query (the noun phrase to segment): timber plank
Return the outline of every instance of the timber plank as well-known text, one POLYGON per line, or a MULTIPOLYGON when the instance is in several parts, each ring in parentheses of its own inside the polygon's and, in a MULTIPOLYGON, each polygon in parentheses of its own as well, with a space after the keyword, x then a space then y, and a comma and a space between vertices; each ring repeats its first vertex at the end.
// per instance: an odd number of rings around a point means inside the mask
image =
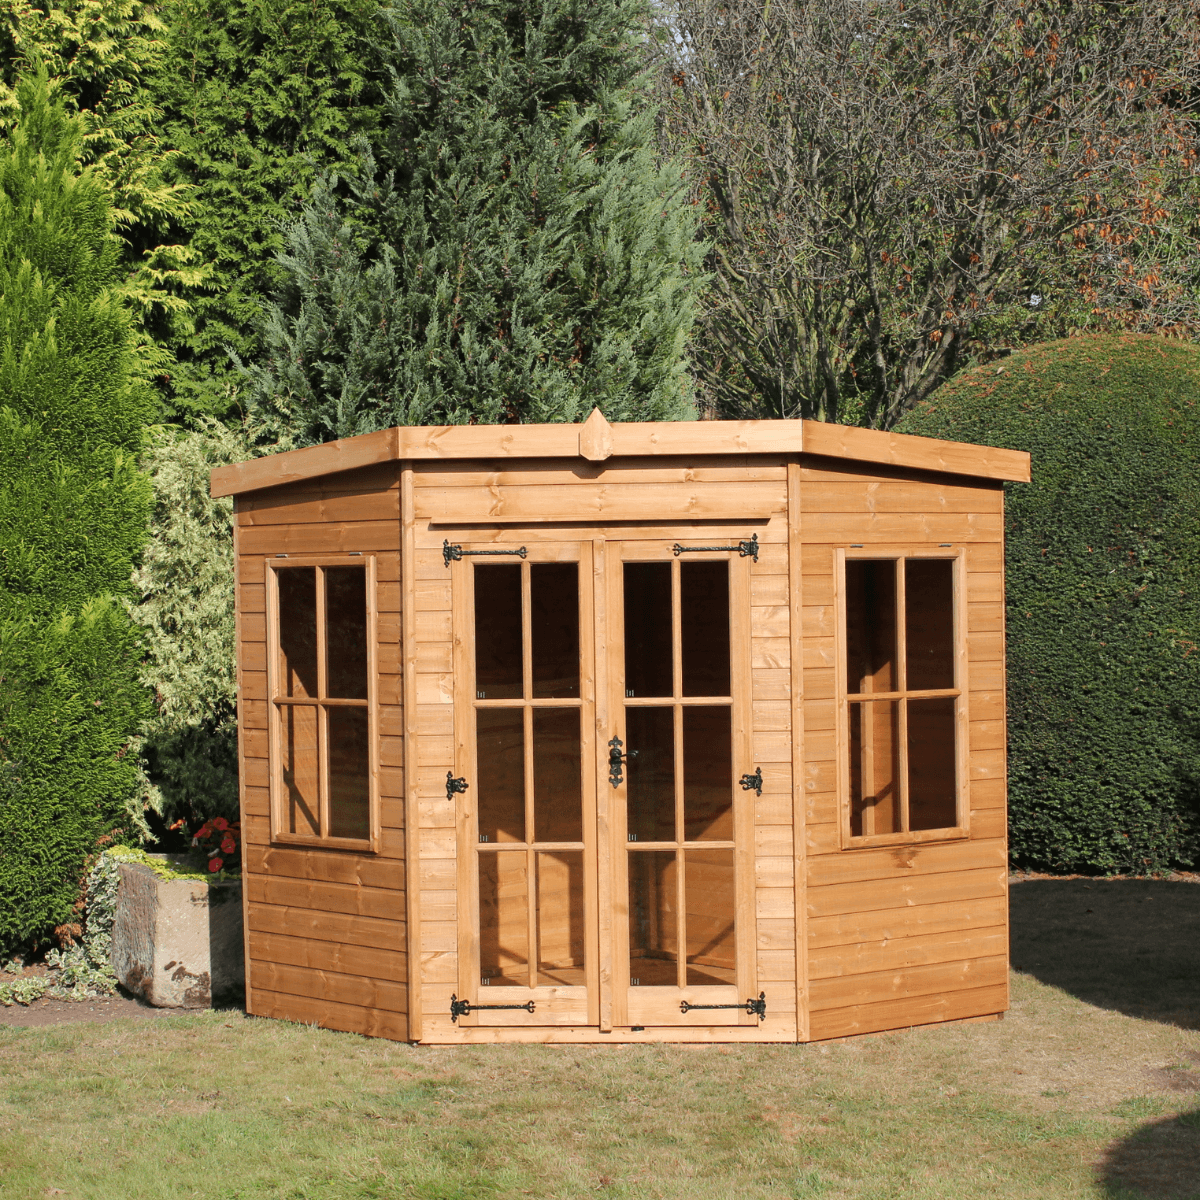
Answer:
MULTIPOLYGON (((956 901, 973 901, 1006 894, 1007 864, 1002 868, 983 868, 916 876, 911 875, 885 880, 875 879, 807 888, 809 919, 860 912, 898 909, 919 905, 932 905, 956 901)), ((826 859, 814 859, 813 866, 826 859)))
POLYGON ((248 924, 251 931, 289 936, 311 941, 323 941, 385 950, 391 953, 404 953, 406 944, 403 914, 400 919, 383 919, 343 913, 325 912, 261 903, 251 901, 248 910, 248 924))
POLYGON ((1000 511, 1002 492, 995 487, 954 484, 940 480, 882 479, 848 479, 840 473, 802 470, 802 505, 805 518, 811 513, 903 513, 918 512, 967 513, 996 513, 1000 511))
POLYGON ((283 907, 309 909, 324 913, 339 913, 373 917, 404 923, 403 891, 317 881, 276 878, 250 874, 246 882, 246 889, 251 903, 273 904, 283 907))
POLYGON ((861 1034, 901 1029, 1004 1012, 1008 1007, 1007 982, 966 989, 941 995, 902 998, 873 1005, 862 1005, 811 1013, 810 1039, 816 1041, 861 1034))
POLYGON ((715 483, 741 483, 786 480, 786 458, 782 456, 755 455, 738 458, 707 458, 697 465, 684 459, 609 459, 601 463, 581 461, 560 462, 533 459, 494 466, 485 459, 478 461, 464 460, 414 464, 414 489, 464 487, 486 489, 533 485, 575 485, 579 483, 651 483, 680 485, 700 482, 715 483))
POLYGON ((1008 965, 1007 953, 1000 953, 988 957, 926 964, 854 975, 810 980, 810 1001, 813 1011, 878 1003, 894 999, 945 994, 956 991, 1006 984, 1008 965))
POLYGON ((261 932, 252 930, 249 937, 250 955, 252 961, 289 965, 346 975, 364 976, 404 984, 407 979, 407 963, 405 950, 397 951, 301 937, 261 932))
POLYGON ((371 1009, 405 1013, 408 1007, 406 985, 389 980, 337 973, 298 966, 261 961, 252 961, 249 972, 253 988, 349 1004, 371 1009))
POLYGON ((958 932, 964 930, 1008 925, 1007 895, 997 893, 988 897, 967 901, 954 901, 866 912, 833 914, 809 920, 809 939, 810 953, 824 947, 851 947, 861 944, 958 932))
POLYGON ((343 522, 320 525, 281 525, 243 528, 239 532, 240 549, 244 555, 255 554, 269 556, 285 553, 296 556, 356 552, 366 552, 397 549, 399 540, 399 523, 395 521, 376 521, 372 522, 343 522))
POLYGON ((997 542, 1003 535, 1003 518, 998 515, 974 513, 941 513, 935 512, 842 514, 805 512, 803 529, 805 540, 820 540, 832 543, 888 544, 918 542, 997 542))
POLYGON ((933 934, 925 933, 914 936, 810 949, 809 956, 810 979, 814 980, 897 970, 908 967, 993 957, 1008 954, 1008 931, 1005 925, 954 930, 933 934))
POLYGON ((288 496, 247 497, 245 506, 239 506, 238 523, 241 528, 370 521, 399 521, 399 489, 394 487, 389 490, 368 490, 321 495, 307 491, 288 496))
POLYGON ((374 1010, 322 1000, 256 989, 253 994, 252 1008, 248 1010, 254 1015, 317 1025, 322 1028, 402 1041, 409 1040, 409 1026, 405 1014, 380 1010, 374 1010))
POLYGON ((249 872, 266 874, 274 878, 344 884, 396 891, 404 889, 404 868, 402 862, 350 853, 323 853, 318 849, 273 847, 268 849, 255 848, 247 850, 246 859, 249 872))
POLYGON ((855 850, 855 852, 814 860, 809 867, 809 888, 813 889, 859 881, 886 880, 990 867, 1002 867, 1008 862, 1002 840, 964 842, 960 840, 937 843, 924 843, 855 850))

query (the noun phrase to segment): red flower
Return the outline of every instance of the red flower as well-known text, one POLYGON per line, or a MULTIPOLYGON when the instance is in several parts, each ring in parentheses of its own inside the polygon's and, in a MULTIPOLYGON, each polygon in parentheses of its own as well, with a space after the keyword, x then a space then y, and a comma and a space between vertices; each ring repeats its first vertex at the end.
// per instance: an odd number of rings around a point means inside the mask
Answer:
POLYGON ((227 855, 231 855, 235 853, 236 849, 236 844, 230 835, 226 834, 220 845, 220 850, 227 855))
POLYGON ((211 824, 214 829, 221 832, 226 831, 229 827, 229 822, 224 818, 219 817, 213 820, 211 824))
POLYGON ((195 840, 201 840, 208 837, 211 832, 211 826, 207 821, 197 832, 194 836, 195 840))
POLYGON ((208 864, 208 868, 210 872, 215 873, 222 869, 223 861, 220 857, 213 857, 208 864))

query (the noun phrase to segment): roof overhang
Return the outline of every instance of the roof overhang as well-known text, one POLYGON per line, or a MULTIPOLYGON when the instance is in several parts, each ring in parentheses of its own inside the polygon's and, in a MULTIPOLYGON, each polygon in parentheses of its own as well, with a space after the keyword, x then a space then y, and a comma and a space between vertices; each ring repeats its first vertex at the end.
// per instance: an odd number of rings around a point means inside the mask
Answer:
POLYGON ((582 424, 504 425, 462 425, 431 427, 398 427, 215 468, 211 473, 211 494, 218 498, 273 487, 389 461, 415 460, 577 458, 598 464, 612 457, 684 457, 803 453, 831 458, 1008 481, 1030 480, 1030 456, 1023 452, 810 421, 789 420, 610 423, 596 410, 582 424))

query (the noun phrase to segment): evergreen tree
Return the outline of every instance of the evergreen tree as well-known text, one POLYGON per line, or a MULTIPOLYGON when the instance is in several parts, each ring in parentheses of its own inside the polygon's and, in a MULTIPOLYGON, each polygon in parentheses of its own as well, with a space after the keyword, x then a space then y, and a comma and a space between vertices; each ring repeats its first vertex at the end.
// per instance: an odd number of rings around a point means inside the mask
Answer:
POLYGON ((174 405, 179 412, 227 411, 236 379, 228 349, 248 358, 257 355, 265 302, 280 281, 273 254, 282 246, 281 226, 297 214, 319 169, 350 162, 353 134, 372 128, 378 119, 379 90, 372 82, 372 56, 365 34, 379 19, 379 0, 164 0, 157 13, 163 24, 161 55, 146 80, 150 99, 160 112, 160 136, 173 150, 167 177, 192 187, 189 217, 178 228, 192 250, 208 267, 207 289, 192 298, 195 329, 175 340, 174 405))
POLYGON ((131 747, 149 706, 136 678, 138 643, 127 615, 115 597, 127 593, 132 567, 147 530, 151 490, 135 464, 145 427, 158 409, 122 284, 121 254, 110 190, 97 170, 79 166, 84 123, 53 99, 45 69, 17 85, 17 122, 0 148, 0 951, 24 942, 44 940, 55 927, 70 927, 84 863, 100 837, 129 822, 137 771, 131 747))
POLYGON ((389 12, 390 38, 378 53, 391 74, 385 122, 350 172, 318 182, 279 259, 286 276, 265 328, 266 358, 252 369, 252 400, 266 420, 304 445, 399 424, 581 420, 597 405, 613 420, 681 419, 694 415, 684 351, 693 316, 691 293, 702 252, 678 166, 655 162, 654 120, 642 67, 641 0, 400 0, 389 12))

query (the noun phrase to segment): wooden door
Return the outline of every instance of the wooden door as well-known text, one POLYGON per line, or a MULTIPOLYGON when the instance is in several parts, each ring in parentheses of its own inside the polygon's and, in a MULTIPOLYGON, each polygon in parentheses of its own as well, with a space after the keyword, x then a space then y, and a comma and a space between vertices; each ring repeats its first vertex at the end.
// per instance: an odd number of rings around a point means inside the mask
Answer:
POLYGON ((451 546, 455 653, 455 768, 446 783, 457 804, 459 967, 456 1020, 461 1026, 596 1026, 602 1031, 659 1027, 757 1025, 753 893, 753 765, 750 732, 750 556, 733 549, 694 551, 663 542, 599 538, 594 542, 519 541, 451 546))
POLYGON ((446 545, 453 573, 455 664, 455 767, 447 779, 448 794, 457 799, 459 968, 455 1021, 464 1026, 594 1025, 598 1022, 595 786, 591 545, 579 542, 524 544, 446 545))
POLYGON ((750 734, 750 557, 747 553, 630 541, 606 547, 607 715, 613 727, 604 747, 611 832, 613 1025, 631 1027, 758 1024, 753 899, 753 809, 755 775, 750 734))

